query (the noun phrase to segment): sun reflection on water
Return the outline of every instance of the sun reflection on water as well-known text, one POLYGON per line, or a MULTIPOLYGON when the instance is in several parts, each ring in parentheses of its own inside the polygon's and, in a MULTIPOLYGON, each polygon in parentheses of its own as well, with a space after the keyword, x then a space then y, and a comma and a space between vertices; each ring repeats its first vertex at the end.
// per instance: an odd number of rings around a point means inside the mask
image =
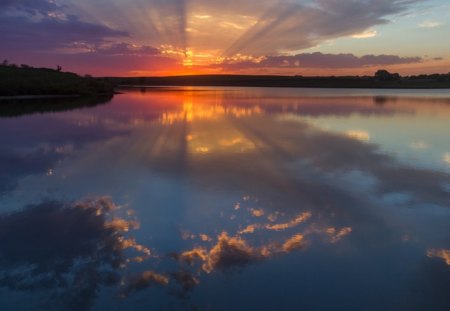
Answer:
POLYGON ((194 98, 192 94, 185 94, 183 101, 182 109, 178 111, 163 112, 159 120, 162 125, 172 125, 178 122, 192 122, 198 120, 215 120, 221 117, 230 116, 238 118, 247 117, 254 115, 259 115, 263 114, 263 110, 258 105, 246 107, 226 106, 213 103, 205 103, 201 101, 197 102, 198 98, 194 98))

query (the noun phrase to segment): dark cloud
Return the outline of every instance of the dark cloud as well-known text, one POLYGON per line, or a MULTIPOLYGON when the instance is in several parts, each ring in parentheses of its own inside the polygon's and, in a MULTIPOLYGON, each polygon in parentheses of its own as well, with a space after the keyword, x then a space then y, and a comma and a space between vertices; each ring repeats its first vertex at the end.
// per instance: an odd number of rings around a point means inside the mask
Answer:
POLYGON ((352 54, 325 54, 318 52, 314 53, 305 53, 292 56, 267 56, 258 62, 252 61, 225 61, 217 66, 227 69, 237 70, 241 69, 258 68, 356 68, 374 66, 383 66, 414 63, 418 63, 422 61, 422 58, 418 57, 402 57, 394 55, 366 55, 359 57, 352 54))
POLYGON ((128 37, 128 33, 125 31, 114 29, 103 24, 90 22, 81 19, 79 16, 65 13, 67 7, 59 5, 52 1, 44 1, 19 0, 15 1, 7 1, 0 4, 1 11, 0 14, 0 41, 9 43, 1 46, 0 51, 6 56, 14 55, 14 53, 23 52, 30 56, 30 53, 36 52, 47 52, 65 48, 72 48, 75 46, 89 47, 94 48, 103 44, 109 39, 113 38, 128 37))
POLYGON ((108 46, 100 47, 91 53, 95 53, 105 55, 114 55, 118 56, 129 55, 134 55, 141 56, 143 55, 148 56, 159 55, 160 53, 159 49, 149 46, 134 46, 130 44, 126 43, 115 43, 108 46))
POLYGON ((59 9, 64 8, 53 1, 47 0, 2 0, 0 3, 0 16, 4 12, 8 10, 15 9, 13 10, 23 11, 30 14, 42 14, 44 15, 59 9))
POLYGON ((28 52, 37 51, 50 51, 59 48, 69 47, 75 43, 96 46, 103 44, 107 38, 116 37, 124 37, 128 34, 123 31, 113 29, 104 25, 85 22, 74 16, 69 16, 64 19, 49 17, 45 17, 35 21, 24 16, 0 16, 0 40, 3 42, 8 42, 8 45, 2 45, 0 51, 4 52, 11 51, 15 51, 24 49, 28 52))

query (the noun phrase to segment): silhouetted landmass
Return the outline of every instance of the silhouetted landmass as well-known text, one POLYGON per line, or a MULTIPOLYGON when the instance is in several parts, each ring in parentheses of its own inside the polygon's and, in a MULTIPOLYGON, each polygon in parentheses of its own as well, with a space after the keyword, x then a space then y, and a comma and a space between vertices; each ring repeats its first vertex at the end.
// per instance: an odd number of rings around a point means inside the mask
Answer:
POLYGON ((14 64, 9 64, 5 60, 0 66, 0 96, 40 95, 76 95, 80 96, 104 94, 113 94, 113 88, 108 82, 100 79, 96 79, 88 76, 82 77, 74 73, 66 72, 62 72, 59 65, 57 69, 41 68, 34 68, 27 65, 18 66, 14 64))
POLYGON ((206 75, 184 76, 158 77, 111 78, 105 78, 116 86, 123 85, 167 86, 205 86, 262 87, 297 87, 320 88, 408 88, 412 89, 443 88, 450 88, 450 74, 439 74, 402 77, 398 74, 389 72, 385 70, 379 70, 372 76, 309 77, 299 76, 281 76, 259 75, 206 75))
POLYGON ((9 117, 14 117, 38 113, 58 112, 65 111, 87 107, 91 107, 102 104, 108 103, 112 98, 113 94, 108 95, 86 96, 79 97, 57 98, 39 98, 26 100, 22 99, 12 99, 0 101, 0 118, 9 117))

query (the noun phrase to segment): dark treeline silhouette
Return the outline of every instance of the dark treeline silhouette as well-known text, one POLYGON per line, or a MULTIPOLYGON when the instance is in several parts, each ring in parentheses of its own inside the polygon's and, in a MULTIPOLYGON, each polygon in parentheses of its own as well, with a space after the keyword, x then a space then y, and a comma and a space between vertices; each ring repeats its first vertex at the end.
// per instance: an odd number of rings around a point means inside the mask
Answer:
POLYGON ((94 78, 88 74, 82 77, 74 73, 62 71, 62 67, 58 64, 55 69, 45 68, 35 68, 26 64, 16 65, 4 60, 0 65, 0 96, 41 95, 75 95, 79 96, 105 94, 114 94, 114 87, 121 86, 228 86, 255 87, 305 87, 328 88, 408 88, 412 89, 441 88, 450 88, 450 74, 426 74, 407 76, 402 77, 399 73, 392 73, 383 69, 378 70, 373 76, 303 76, 299 75, 293 76, 255 75, 202 75, 155 77, 116 77, 94 78))
POLYGON ((397 73, 391 73, 383 69, 378 71, 372 76, 324 76, 310 77, 297 75, 297 76, 248 75, 205 75, 183 76, 155 77, 115 77, 105 78, 116 86, 136 85, 141 86, 232 86, 255 87, 306 87, 329 88, 408 88, 412 89, 429 88, 450 88, 450 74, 440 74, 409 76, 402 77, 397 73))
POLYGON ((55 69, 45 68, 37 68, 24 64, 21 65, 11 64, 5 59, 0 65, 0 96, 38 95, 77 95, 81 96, 103 94, 113 94, 113 89, 108 81, 93 78, 88 76, 82 77, 74 73, 68 72, 62 72, 62 67, 58 65, 55 69))

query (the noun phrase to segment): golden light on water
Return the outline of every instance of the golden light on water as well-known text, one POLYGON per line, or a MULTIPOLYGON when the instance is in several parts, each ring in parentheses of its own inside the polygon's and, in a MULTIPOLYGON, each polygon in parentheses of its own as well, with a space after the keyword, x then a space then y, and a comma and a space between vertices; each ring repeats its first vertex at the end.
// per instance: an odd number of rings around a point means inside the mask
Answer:
POLYGON ((218 105, 214 105, 202 104, 195 105, 192 101, 188 99, 183 105, 183 109, 181 111, 173 112, 169 112, 163 113, 160 119, 160 122, 165 125, 171 125, 177 122, 191 122, 195 120, 213 120, 225 116, 232 116, 238 118, 245 117, 262 114, 263 112, 261 108, 257 106, 251 107, 226 107, 218 105))

